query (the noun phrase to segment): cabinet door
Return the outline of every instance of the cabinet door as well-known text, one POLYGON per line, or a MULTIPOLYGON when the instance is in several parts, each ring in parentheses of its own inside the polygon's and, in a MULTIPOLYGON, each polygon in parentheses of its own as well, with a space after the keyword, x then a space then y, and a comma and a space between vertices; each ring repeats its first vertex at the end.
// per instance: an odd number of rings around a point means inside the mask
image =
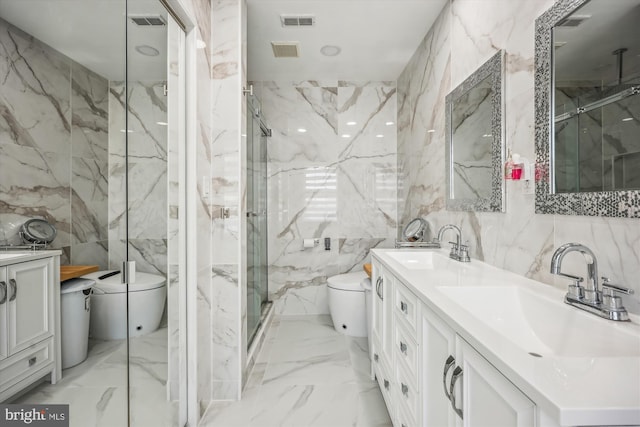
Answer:
POLYGON ((421 317, 422 325, 421 358, 422 380, 422 425, 426 427, 437 427, 454 426, 456 422, 456 416, 452 409, 450 401, 444 391, 448 392, 452 374, 456 366, 455 353, 455 333, 442 320, 423 304, 421 317))
POLYGON ((6 275, 6 267, 0 267, 0 360, 5 359, 8 355, 8 342, 7 319, 8 291, 8 283, 6 275))
POLYGON ((374 301, 373 310, 373 322, 372 331, 374 346, 374 352, 381 357, 385 358, 387 363, 391 363, 392 345, 392 307, 393 277, 382 268, 378 263, 374 263, 373 270, 373 297, 374 301), (380 348, 375 348, 377 343, 380 348))
POLYGON ((20 263, 8 266, 7 270, 9 294, 7 309, 8 313, 7 319, 8 327, 8 355, 14 354, 52 335, 53 327, 53 314, 50 309, 49 301, 53 299, 53 263, 52 258, 43 259, 20 263))
POLYGON ((462 425, 472 427, 535 427, 535 404, 530 400, 526 396, 464 340, 458 337, 457 344, 458 353, 461 359, 462 373, 462 402, 455 401, 458 408, 462 407, 463 419, 462 425))

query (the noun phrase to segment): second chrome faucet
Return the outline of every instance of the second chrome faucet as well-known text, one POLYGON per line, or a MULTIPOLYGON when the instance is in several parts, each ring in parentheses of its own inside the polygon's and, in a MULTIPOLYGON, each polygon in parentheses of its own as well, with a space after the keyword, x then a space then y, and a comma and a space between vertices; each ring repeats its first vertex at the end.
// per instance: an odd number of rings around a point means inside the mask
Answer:
POLYGON ((442 242, 443 234, 448 230, 454 230, 456 233, 456 242, 450 242, 452 246, 449 256, 453 259, 462 262, 470 262, 469 251, 468 253, 469 248, 468 245, 462 244, 462 234, 460 228, 452 224, 448 224, 441 227, 438 233, 437 238, 437 242, 442 242))
POLYGON ((565 297, 565 303, 611 320, 622 321, 630 320, 619 296, 614 293, 633 294, 634 290, 611 284, 608 278, 603 277, 602 289, 599 290, 597 261, 594 252, 584 245, 577 243, 568 243, 559 247, 552 256, 550 272, 573 280, 565 297), (582 254, 587 264, 587 278, 583 287, 584 278, 570 274, 562 273, 561 268, 564 257, 570 252, 578 252, 582 254))

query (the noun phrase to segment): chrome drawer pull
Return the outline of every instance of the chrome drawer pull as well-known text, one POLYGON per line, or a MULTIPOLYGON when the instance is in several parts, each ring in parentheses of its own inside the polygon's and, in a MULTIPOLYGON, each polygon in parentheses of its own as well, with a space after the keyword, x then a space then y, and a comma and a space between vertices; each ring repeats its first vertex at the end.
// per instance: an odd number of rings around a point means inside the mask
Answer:
POLYGON ((390 385, 388 380, 385 379, 384 382, 384 388, 387 390, 389 390, 389 385, 390 385))
POLYGON ((401 390, 403 394, 404 395, 408 397, 408 390, 409 390, 407 385, 403 383, 401 383, 401 390))
POLYGON ((448 391, 446 381, 447 376, 449 371, 455 364, 455 358, 451 355, 446 359, 445 363, 443 375, 443 385, 445 394, 447 398, 451 401, 451 396, 448 391))
POLYGON ((2 293, 2 298, 0 301, 0 305, 6 303, 7 299, 7 286, 5 281, 0 281, 0 290, 2 293))
POLYGON ((405 313, 406 314, 408 314, 408 309, 407 304, 403 301, 401 301, 400 304, 401 311, 405 313))
POLYGON ((15 300, 17 296, 17 284, 15 279, 10 279, 10 281, 9 282, 12 288, 13 293, 9 300, 10 302, 15 300))
POLYGON ((38 357, 33 357, 29 359, 28 362, 29 367, 30 367, 36 364, 37 358, 38 357))
POLYGON ((405 354, 406 356, 407 352, 407 345, 405 343, 401 342, 400 343, 400 348, 401 352, 405 354))
POLYGON ((379 355, 376 353, 374 353, 374 361, 377 362, 379 361, 379 355))
POLYGON ((456 406, 454 390, 455 384, 458 379, 463 376, 463 370, 459 366, 454 369, 451 380, 450 391, 450 397, 451 395, 450 401, 453 409, 455 413, 459 415, 462 420, 463 418, 463 413, 462 409, 458 409, 456 406))

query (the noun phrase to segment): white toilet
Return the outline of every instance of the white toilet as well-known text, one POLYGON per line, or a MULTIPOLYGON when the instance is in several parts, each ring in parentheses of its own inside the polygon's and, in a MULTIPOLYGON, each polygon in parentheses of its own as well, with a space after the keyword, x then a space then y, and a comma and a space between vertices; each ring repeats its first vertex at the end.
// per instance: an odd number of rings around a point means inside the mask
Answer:
MULTIPOLYGON (((99 279, 112 271, 100 271, 82 277, 95 280, 91 302, 90 325, 90 336, 95 339, 106 340, 126 339, 127 335, 126 329, 127 315, 126 285, 121 283, 121 275, 118 271, 113 275, 105 278, 99 279)), ((129 284, 129 336, 134 337, 144 335, 155 331, 159 326, 165 306, 167 290, 165 277, 149 273, 135 272, 135 282, 129 284)))
POLYGON ((329 309, 336 331, 349 336, 360 337, 368 337, 366 314, 365 293, 360 284, 367 276, 365 272, 355 272, 333 276, 328 278, 329 309))

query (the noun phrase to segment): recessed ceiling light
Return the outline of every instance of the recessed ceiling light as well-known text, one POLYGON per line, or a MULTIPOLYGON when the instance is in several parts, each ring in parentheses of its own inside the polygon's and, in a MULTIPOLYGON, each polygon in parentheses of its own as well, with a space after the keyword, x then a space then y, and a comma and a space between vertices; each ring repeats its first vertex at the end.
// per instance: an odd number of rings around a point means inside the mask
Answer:
POLYGON ((377 134, 376 137, 378 138, 382 138, 385 136, 382 134, 377 134))
POLYGON ((483 138, 490 138, 493 136, 490 134, 485 134, 484 133, 483 138))
POLYGON ((350 121, 346 123, 349 126, 353 126, 357 124, 358 123, 354 121, 350 121))
POLYGON ((159 125, 163 126, 167 126, 168 124, 167 122, 159 121, 157 122, 155 122, 159 125))
POLYGON ((387 126, 391 126, 395 124, 393 121, 389 121, 384 124, 387 126))
POLYGON ((147 45, 137 45, 139 46, 135 46, 135 50, 139 53, 145 56, 151 56, 149 57, 157 56, 159 55, 159 51, 155 48, 151 46, 147 45))
POLYGON ((125 133, 132 133, 133 131, 134 130, 129 130, 121 129, 120 132, 125 133))
POLYGON ((349 134, 344 134, 340 136, 342 136, 342 138, 349 138, 352 136, 349 134))
POLYGON ((300 133, 304 133, 308 131, 304 128, 299 128, 296 130, 300 133))
POLYGON ((322 55, 331 57, 339 55, 341 53, 341 49, 339 46, 331 45, 326 45, 322 47, 321 47, 320 51, 322 55))
POLYGON ((434 133, 435 131, 435 129, 431 129, 427 130, 427 133, 434 133))
POLYGON ((628 117, 621 120, 624 122, 629 121, 631 121, 635 119, 632 117, 628 117))

